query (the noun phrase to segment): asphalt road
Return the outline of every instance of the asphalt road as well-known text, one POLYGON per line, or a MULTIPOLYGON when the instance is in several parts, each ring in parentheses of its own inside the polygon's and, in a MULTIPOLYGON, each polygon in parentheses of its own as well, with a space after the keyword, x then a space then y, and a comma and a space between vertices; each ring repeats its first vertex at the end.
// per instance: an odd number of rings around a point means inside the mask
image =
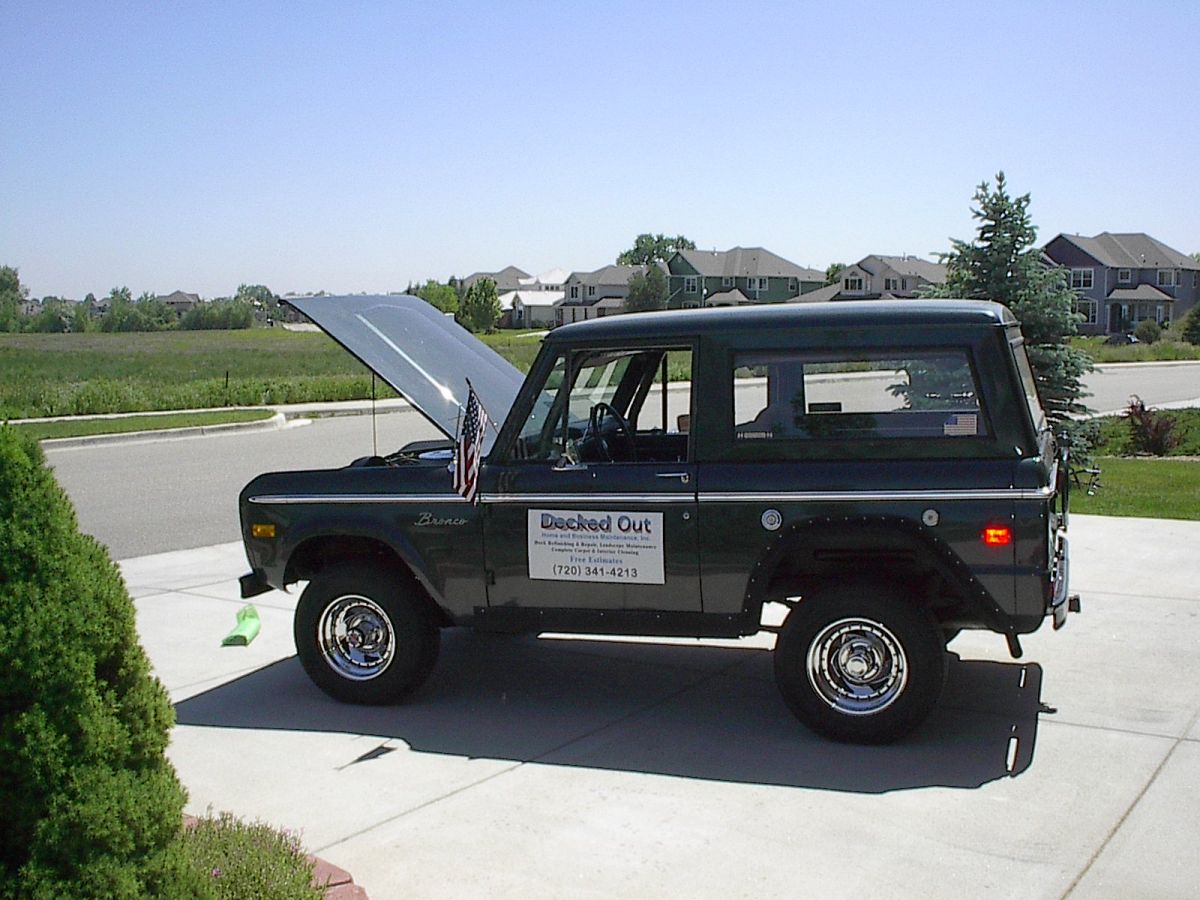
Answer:
MULTIPOLYGON (((171 550, 193 548, 239 540, 236 498, 244 484, 262 471, 338 467, 373 451, 372 423, 369 415, 314 420, 311 424, 274 431, 210 436, 142 443, 120 443, 68 449, 49 449, 46 456, 75 505, 82 530, 105 543, 116 560, 171 550)), ((1101 412, 1123 409, 1134 392, 1151 405, 1200 398, 1200 363, 1107 367, 1088 376, 1089 406, 1101 412)), ((376 420, 379 450, 386 452, 412 440, 441 436, 417 413, 409 411, 379 415, 376 420)))
MULTIPOLYGON (((48 449, 46 457, 75 506, 81 530, 106 544, 115 560, 171 550, 208 546, 240 539, 237 498, 242 487, 260 472, 279 470, 335 468, 373 452, 372 417, 365 415, 317 419, 308 424, 294 424, 276 431, 246 432, 137 443, 117 443, 62 449, 48 449)), ((377 416, 378 449, 392 451, 408 441, 441 436, 418 413, 407 411, 377 416)))
POLYGON ((1131 394, 1137 394, 1149 406, 1174 402, 1195 400, 1200 397, 1200 363, 1141 364, 1107 365, 1088 375, 1083 384, 1091 395, 1084 400, 1097 413, 1117 412, 1126 408, 1131 394))

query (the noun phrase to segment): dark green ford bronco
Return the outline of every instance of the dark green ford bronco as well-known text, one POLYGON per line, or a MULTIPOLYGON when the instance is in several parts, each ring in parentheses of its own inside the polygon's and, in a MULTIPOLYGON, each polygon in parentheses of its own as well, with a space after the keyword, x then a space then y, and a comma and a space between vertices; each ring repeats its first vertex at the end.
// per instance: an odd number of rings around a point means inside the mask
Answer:
POLYGON ((1043 413, 1016 319, 999 304, 948 300, 774 305, 614 316, 550 331, 527 377, 431 306, 413 297, 343 297, 291 301, 391 385, 446 435, 332 470, 262 474, 240 496, 241 525, 252 572, 242 578, 243 597, 306 581, 294 618, 298 658, 317 685, 340 701, 394 703, 423 683, 437 659, 440 629, 456 625, 501 632, 559 632, 726 638, 776 631, 775 672, 784 699, 804 724, 836 740, 891 741, 915 728, 936 704, 946 673, 946 643, 963 628, 1002 633, 1016 657, 1019 638, 1051 618, 1056 628, 1079 603, 1067 593, 1067 461, 1043 413), (483 430, 475 494, 470 502, 453 489, 454 447, 468 401, 468 379, 494 425, 483 430), (767 625, 772 610, 787 611, 781 625, 767 625))

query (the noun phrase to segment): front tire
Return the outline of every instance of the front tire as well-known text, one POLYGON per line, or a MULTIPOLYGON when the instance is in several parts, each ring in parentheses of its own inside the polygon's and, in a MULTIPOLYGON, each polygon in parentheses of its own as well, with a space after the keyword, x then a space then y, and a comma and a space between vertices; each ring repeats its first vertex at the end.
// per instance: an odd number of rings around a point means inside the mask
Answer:
POLYGON ((440 632, 418 588, 402 572, 345 563, 320 572, 302 592, 294 617, 294 638, 299 659, 308 676, 323 692, 342 702, 375 705, 397 703, 423 683, 434 667, 440 644, 440 632))
POLYGON ((887 743, 904 736, 924 720, 936 704, 944 683, 946 658, 942 633, 933 616, 885 583, 857 582, 830 588, 806 600, 790 612, 779 635, 774 654, 776 683, 792 712, 812 730, 835 740, 860 743, 887 743))

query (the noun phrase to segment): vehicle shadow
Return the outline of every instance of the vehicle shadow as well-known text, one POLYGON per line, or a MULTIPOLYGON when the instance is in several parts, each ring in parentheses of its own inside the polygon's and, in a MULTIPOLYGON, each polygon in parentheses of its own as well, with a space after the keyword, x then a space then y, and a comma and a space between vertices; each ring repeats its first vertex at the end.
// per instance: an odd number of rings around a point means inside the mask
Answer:
POLYGON ((771 654, 763 649, 487 635, 457 628, 445 632, 441 657, 433 676, 404 706, 364 707, 336 703, 313 686, 293 656, 176 704, 177 722, 182 725, 359 734, 404 741, 413 751, 678 776, 722 781, 871 793, 935 786, 974 788, 994 780, 1019 776, 1033 761, 1041 699, 1042 670, 1039 665, 962 659, 951 653, 947 684, 939 706, 924 725, 904 741, 881 747, 838 744, 812 734, 795 720, 781 700, 771 675, 771 654))

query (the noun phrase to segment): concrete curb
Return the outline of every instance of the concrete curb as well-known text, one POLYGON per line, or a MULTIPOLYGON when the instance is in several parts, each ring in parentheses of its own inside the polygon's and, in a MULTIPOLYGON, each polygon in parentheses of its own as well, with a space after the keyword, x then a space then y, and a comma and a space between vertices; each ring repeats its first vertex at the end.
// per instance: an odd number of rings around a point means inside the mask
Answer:
POLYGON ((276 430, 286 426, 288 420, 281 412, 277 411, 271 417, 260 421, 233 423, 155 430, 45 439, 40 442, 42 446, 48 449, 63 449, 121 442, 128 443, 142 443, 242 431, 263 431, 276 430))

